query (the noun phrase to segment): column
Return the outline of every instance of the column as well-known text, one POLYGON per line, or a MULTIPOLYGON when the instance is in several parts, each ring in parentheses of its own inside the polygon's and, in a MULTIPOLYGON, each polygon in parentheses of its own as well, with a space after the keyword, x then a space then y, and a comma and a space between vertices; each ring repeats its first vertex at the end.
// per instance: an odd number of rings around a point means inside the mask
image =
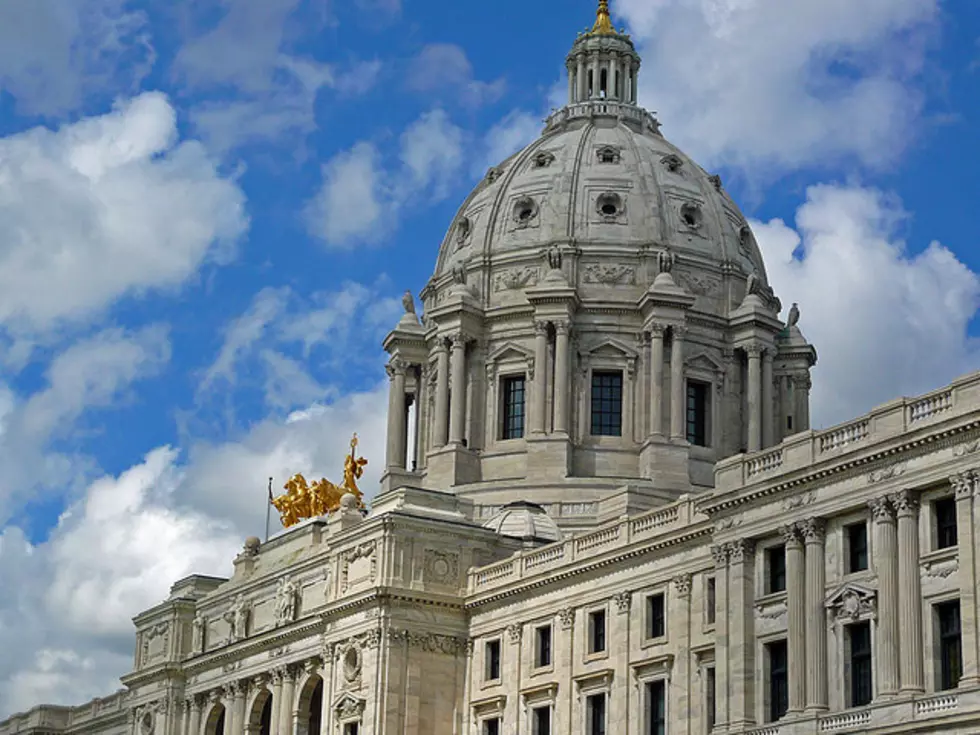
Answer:
POLYGON ((877 695, 888 696, 896 694, 899 688, 897 654, 899 648, 897 531, 894 508, 885 496, 874 499, 869 504, 874 520, 874 563, 879 582, 878 599, 878 619, 876 631, 877 677, 877 695))
POLYGON ((773 353, 772 349, 766 349, 762 356, 762 448, 767 448, 774 445, 774 436, 773 425, 774 413, 773 390, 773 353))
POLYGON ((825 543, 825 521, 820 518, 812 518, 801 522, 800 527, 805 545, 805 562, 806 678, 806 710, 811 711, 828 709, 827 649, 827 636, 826 617, 824 605, 826 580, 825 543))
POLYGON ((271 735, 279 735, 281 728, 281 716, 283 688, 283 682, 285 670, 280 668, 272 671, 271 675, 273 686, 273 696, 270 728, 271 730, 271 735))
POLYGON ((441 341, 435 348, 437 359, 437 378, 434 413, 435 436, 432 448, 439 448, 445 446, 448 441, 449 382, 449 356, 446 346, 441 341))
POLYGON ((663 437, 663 397, 664 375, 664 338, 665 330, 663 325, 656 324, 651 326, 651 377, 650 404, 650 429, 652 437, 663 437))
POLYGON ((672 327, 671 374, 671 430, 670 434, 672 440, 684 440, 686 436, 685 385, 684 380, 684 336, 686 330, 682 327, 672 327))
POLYGON ((386 371, 389 377, 389 396, 387 430, 387 455, 386 466, 391 468, 405 469, 407 440, 406 432, 405 407, 406 364, 400 358, 393 358, 386 367, 386 371))
POLYGON ((465 349, 466 343, 462 334, 457 333, 450 337, 451 346, 450 369, 451 391, 449 440, 450 444, 461 445, 463 441, 466 403, 465 349))
POLYGON ((556 338, 555 360, 554 431, 558 434, 569 434, 570 372, 570 343, 569 336, 570 326, 568 322, 555 322, 556 338))
POLYGON ((570 64, 567 68, 568 80, 568 98, 569 104, 574 103, 575 99, 575 75, 574 70, 570 64))
POLYGON ((283 671, 282 684, 282 700, 277 708, 278 712, 279 728, 279 735, 293 735, 292 721, 292 717, 294 693, 294 673, 286 667, 283 671))
POLYGON ((191 696, 191 703, 188 728, 188 735, 199 735, 201 727, 202 701, 198 695, 191 696))
POLYGON ((748 358, 748 422, 748 452, 755 452, 761 449, 762 436, 760 419, 761 415, 761 362, 762 346, 758 344, 751 344, 746 347, 748 358))
POLYGON ((535 333, 535 341, 533 383, 531 395, 531 422, 530 433, 539 435, 545 433, 547 374, 546 366, 547 362, 548 343, 547 322, 536 321, 534 325, 535 333))
POLYGON ((586 72, 584 62, 584 58, 581 54, 576 57, 577 66, 576 77, 578 91, 575 102, 582 102, 586 99, 587 93, 587 83, 586 72))
POLYGON ((978 536, 975 530, 980 519, 975 519, 974 514, 980 512, 980 508, 973 499, 977 476, 974 471, 951 476, 950 482, 954 489, 956 501, 958 554, 960 589, 962 672, 959 686, 973 686, 980 683, 978 672, 977 604, 976 558, 978 536))
POLYGON ((753 540, 741 539, 729 544, 729 579, 730 587, 728 607, 722 614, 730 618, 729 641, 729 675, 728 690, 731 694, 729 714, 729 725, 737 728, 755 723, 755 631, 754 608, 754 570, 755 546, 753 540))
POLYGON ((779 529, 785 544, 787 596, 789 688, 789 701, 788 712, 799 713, 803 711, 806 702, 805 669, 806 639, 805 635, 806 617, 806 607, 804 577, 805 569, 804 544, 794 523, 779 529))
POLYGON ((891 495, 890 500, 897 513, 899 619, 900 639, 900 672, 901 692, 924 692, 923 625, 921 610, 921 585, 919 563, 919 541, 918 530, 919 508, 918 498, 907 490, 891 495))
POLYGON ((730 709, 729 698, 729 610, 728 547, 724 544, 711 546, 711 550, 715 566, 715 691, 716 708, 715 730, 723 730, 728 726, 730 709))
MULTIPOLYGON (((331 732, 332 718, 331 701, 332 701, 333 671, 335 657, 333 643, 323 643, 321 651, 321 669, 320 674, 323 681, 321 707, 321 726, 319 735, 327 735, 331 732)), ((315 732, 309 735, 317 735, 315 732)))
POLYGON ((236 726, 233 731, 233 735, 244 734, 246 729, 247 683, 244 681, 238 681, 235 699, 235 718, 236 726))
MULTIPOLYGON (((672 684, 668 689, 670 696, 668 704, 668 712, 683 713, 691 713, 703 706, 703 701, 693 693, 698 690, 692 686, 690 645, 692 636, 691 593, 692 576, 689 572, 675 576, 672 580, 674 586, 673 595, 668 595, 668 619, 673 627, 672 637, 676 634, 676 644, 679 655, 675 658, 671 674, 672 684)), ((625 662, 630 657, 628 648, 623 657, 625 662)), ((644 700, 640 697, 641 707, 644 700)))
POLYGON ((632 74, 631 72, 632 80, 632 97, 631 102, 635 104, 638 100, 638 67, 632 64, 632 74))
POLYGON ((805 431, 809 428, 809 391, 811 386, 811 382, 808 374, 798 375, 793 377, 794 399, 794 433, 805 431))
POLYGON ((238 731, 236 727, 235 719, 236 709, 234 705, 235 687, 233 683, 222 686, 222 692, 221 701, 225 711, 225 731, 223 735, 237 735, 238 731))

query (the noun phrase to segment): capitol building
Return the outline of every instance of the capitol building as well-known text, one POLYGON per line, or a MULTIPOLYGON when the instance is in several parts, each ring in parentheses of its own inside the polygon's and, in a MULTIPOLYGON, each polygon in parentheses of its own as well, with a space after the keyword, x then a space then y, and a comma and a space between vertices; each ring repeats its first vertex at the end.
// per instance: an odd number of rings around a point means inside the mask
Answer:
POLYGON ((628 34, 614 28, 603 0, 592 29, 577 36, 567 57, 568 103, 550 115, 538 140, 488 171, 448 226, 431 279, 384 341, 390 385, 385 466, 380 490, 366 509, 348 492, 329 513, 302 518, 268 540, 246 539, 230 579, 194 575, 174 582, 168 598, 136 615, 134 664, 118 692, 77 707, 35 706, 0 723, 0 735, 820 735, 824 733, 980 733, 978 585, 980 494, 980 372, 916 398, 898 398, 826 431, 810 429, 810 375, 818 353, 805 339, 806 304, 786 309, 770 286, 759 246, 724 184, 663 138, 657 118, 636 104, 641 61, 628 34))

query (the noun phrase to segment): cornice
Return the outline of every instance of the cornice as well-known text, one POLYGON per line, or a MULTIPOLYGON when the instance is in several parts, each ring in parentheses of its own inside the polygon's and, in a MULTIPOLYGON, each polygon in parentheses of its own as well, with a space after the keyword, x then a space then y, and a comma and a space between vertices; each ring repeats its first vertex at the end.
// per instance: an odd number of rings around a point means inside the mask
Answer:
POLYGON ((696 510, 713 518, 723 516, 725 511, 751 503, 762 498, 771 498, 801 486, 815 488, 824 486, 830 482, 846 479, 867 471, 877 469, 893 461, 895 457, 917 458, 938 450, 952 446, 959 441, 980 436, 980 419, 963 425, 938 432, 860 457, 855 457, 849 461, 839 462, 819 470, 807 472, 807 467, 801 468, 792 478, 769 485, 757 482, 753 490, 745 492, 746 486, 735 489, 723 497, 710 497, 696 503, 696 510))
POLYGON ((686 543, 704 537, 709 539, 713 532, 713 525, 707 521, 702 521, 687 526, 678 533, 668 537, 663 537, 635 546, 608 552, 604 555, 572 564, 563 569, 545 569, 534 577, 520 580, 507 587, 478 596, 474 595, 464 604, 467 610, 476 608, 535 589, 561 581, 646 554, 686 543))
POLYGON ((303 639, 313 634, 319 634, 322 630, 323 620, 320 614, 290 626, 270 631, 200 655, 185 660, 182 667, 183 675, 190 676, 211 669, 232 660, 240 660, 261 652, 303 639))

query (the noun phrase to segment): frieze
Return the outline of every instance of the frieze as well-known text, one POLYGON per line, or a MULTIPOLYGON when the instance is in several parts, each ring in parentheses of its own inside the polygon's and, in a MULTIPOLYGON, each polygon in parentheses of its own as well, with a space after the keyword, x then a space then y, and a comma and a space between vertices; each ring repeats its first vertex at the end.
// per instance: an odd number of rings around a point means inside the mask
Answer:
POLYGON ((425 632, 417 632, 406 630, 392 630, 389 634, 392 640, 404 641, 409 647, 417 649, 427 653, 434 653, 448 655, 454 655, 460 652, 472 652, 472 642, 467 639, 425 632))
POLYGON ((979 439, 968 442, 957 444, 953 449, 954 456, 959 457, 975 453, 980 449, 980 439, 979 439))
POLYGON ((869 484, 877 483, 903 475, 907 469, 908 461, 902 461, 873 470, 867 476, 869 484))
POLYGON ((791 510, 811 504, 816 499, 816 495, 812 490, 801 494, 788 497, 783 502, 783 506, 784 510, 791 510))
POLYGON ((612 285, 636 285, 636 273, 633 267, 622 265, 591 264, 583 268, 583 282, 591 284, 612 285))
POLYGON ((539 279, 539 269, 532 267, 525 267, 521 268, 513 268, 502 271, 494 276, 494 291, 497 292, 508 290, 517 290, 536 285, 539 279))
POLYGON ((700 274, 685 270, 675 270, 673 274, 680 285, 684 286, 688 291, 694 294, 709 297, 714 296, 720 293, 722 283, 720 279, 711 276, 707 274, 700 274))
POLYGON ((343 552, 342 559, 341 588, 343 592, 347 591, 350 582, 349 575, 351 565, 361 559, 370 559, 370 567, 368 575, 370 581, 373 581, 376 575, 377 566, 376 549, 376 542, 371 540, 343 552))

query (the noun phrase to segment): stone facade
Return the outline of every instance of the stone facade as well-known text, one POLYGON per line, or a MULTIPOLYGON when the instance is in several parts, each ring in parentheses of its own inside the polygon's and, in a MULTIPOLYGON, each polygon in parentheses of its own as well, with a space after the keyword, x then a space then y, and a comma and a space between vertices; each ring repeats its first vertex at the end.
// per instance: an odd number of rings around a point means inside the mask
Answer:
POLYGON ((0 723, 0 735, 524 735, 915 733, 980 733, 980 693, 977 573, 980 472, 980 372, 920 398, 894 400, 853 421, 820 432, 809 430, 809 371, 817 356, 797 327, 797 308, 783 325, 758 250, 720 183, 663 140, 654 117, 634 105, 639 60, 628 37, 614 32, 601 2, 596 29, 579 37, 569 57, 569 106, 551 116, 541 140, 492 170, 460 211, 440 252, 435 275, 422 294, 423 319, 408 296, 405 315, 387 340, 391 386, 385 478, 368 514, 345 504, 330 517, 310 519, 265 542, 248 538, 229 579, 193 576, 175 583, 167 600, 137 616, 134 665, 117 694, 79 707, 37 707, 0 723))

